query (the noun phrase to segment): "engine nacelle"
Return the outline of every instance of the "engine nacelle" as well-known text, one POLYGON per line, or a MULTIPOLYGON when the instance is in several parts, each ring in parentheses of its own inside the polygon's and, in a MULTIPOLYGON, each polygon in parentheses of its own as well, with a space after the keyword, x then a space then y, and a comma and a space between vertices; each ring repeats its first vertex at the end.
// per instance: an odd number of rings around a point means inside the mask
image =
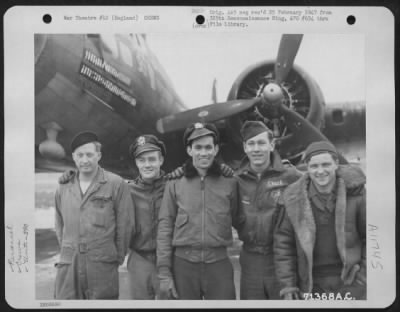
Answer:
MULTIPOLYGON (((294 65, 285 80, 279 86, 274 80, 274 71, 275 61, 270 60, 258 63, 249 67, 241 73, 234 83, 228 96, 228 100, 243 99, 249 99, 262 96, 266 87, 271 85, 271 91, 282 97, 282 104, 286 106, 300 115, 318 129, 323 128, 325 103, 321 90, 313 78, 298 66, 294 65), (272 90, 272 87, 277 87, 281 90, 272 90)), ((276 140, 276 146, 282 157, 295 160, 306 147, 308 143, 307 137, 302 140, 291 140, 296 129, 296 125, 288 123, 282 111, 278 107, 267 101, 262 101, 256 105, 256 109, 250 109, 230 118, 227 127, 228 131, 236 144, 241 145, 240 129, 243 123, 247 120, 263 120, 274 132, 276 140)), ((269 99, 275 99, 272 94, 269 99)))

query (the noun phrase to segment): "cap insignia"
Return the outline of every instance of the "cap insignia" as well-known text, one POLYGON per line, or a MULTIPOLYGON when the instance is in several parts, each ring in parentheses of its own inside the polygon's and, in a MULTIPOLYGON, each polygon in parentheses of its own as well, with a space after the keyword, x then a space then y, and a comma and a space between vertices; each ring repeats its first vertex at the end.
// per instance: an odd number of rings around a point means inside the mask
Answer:
POLYGON ((141 146, 145 144, 145 137, 144 136, 140 136, 137 141, 138 145, 141 146))

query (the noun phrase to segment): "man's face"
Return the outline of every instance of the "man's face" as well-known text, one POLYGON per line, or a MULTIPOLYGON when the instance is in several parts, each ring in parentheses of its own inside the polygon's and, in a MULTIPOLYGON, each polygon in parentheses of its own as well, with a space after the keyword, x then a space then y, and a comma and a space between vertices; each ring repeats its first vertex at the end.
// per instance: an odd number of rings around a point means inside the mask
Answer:
POLYGON ((72 155, 76 166, 79 172, 86 174, 90 174, 96 171, 98 166, 98 163, 101 158, 101 152, 96 151, 96 145, 93 143, 87 143, 77 148, 72 155))
POLYGON ((139 154, 135 159, 135 163, 143 180, 148 181, 152 181, 160 176, 160 168, 164 160, 162 156, 159 151, 150 151, 139 154))
POLYGON ((336 174, 336 170, 338 166, 337 160, 334 159, 330 153, 322 153, 311 157, 307 165, 307 169, 311 179, 316 186, 325 187, 331 185, 335 182, 336 174))
POLYGON ((218 145, 214 145, 214 141, 212 136, 204 136, 194 140, 191 145, 187 147, 187 152, 192 158, 194 167, 201 169, 208 169, 212 164, 218 152, 218 145))
POLYGON ((270 141, 267 132, 263 132, 249 139, 243 144, 244 150, 248 157, 251 165, 261 166, 269 162, 270 157, 270 153, 274 150, 274 143, 270 141))

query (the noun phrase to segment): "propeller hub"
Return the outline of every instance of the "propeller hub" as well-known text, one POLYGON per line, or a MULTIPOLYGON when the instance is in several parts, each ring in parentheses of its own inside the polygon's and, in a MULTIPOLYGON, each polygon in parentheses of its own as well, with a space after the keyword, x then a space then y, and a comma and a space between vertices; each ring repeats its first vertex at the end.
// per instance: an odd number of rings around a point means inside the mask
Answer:
POLYGON ((262 94, 262 96, 267 102, 272 103, 276 102, 282 99, 284 96, 283 92, 281 88, 278 84, 274 83, 270 83, 264 87, 262 94))

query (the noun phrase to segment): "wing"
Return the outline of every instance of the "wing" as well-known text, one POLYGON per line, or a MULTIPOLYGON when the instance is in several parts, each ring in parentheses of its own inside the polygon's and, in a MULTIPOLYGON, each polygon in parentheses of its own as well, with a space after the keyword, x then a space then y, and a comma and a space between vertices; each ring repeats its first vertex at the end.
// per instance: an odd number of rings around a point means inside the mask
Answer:
POLYGON ((359 165, 365 170, 366 148, 366 122, 365 101, 352 101, 354 102, 334 103, 327 104, 325 112, 324 125, 322 130, 326 137, 333 142, 340 153, 345 156, 348 161, 359 165))

